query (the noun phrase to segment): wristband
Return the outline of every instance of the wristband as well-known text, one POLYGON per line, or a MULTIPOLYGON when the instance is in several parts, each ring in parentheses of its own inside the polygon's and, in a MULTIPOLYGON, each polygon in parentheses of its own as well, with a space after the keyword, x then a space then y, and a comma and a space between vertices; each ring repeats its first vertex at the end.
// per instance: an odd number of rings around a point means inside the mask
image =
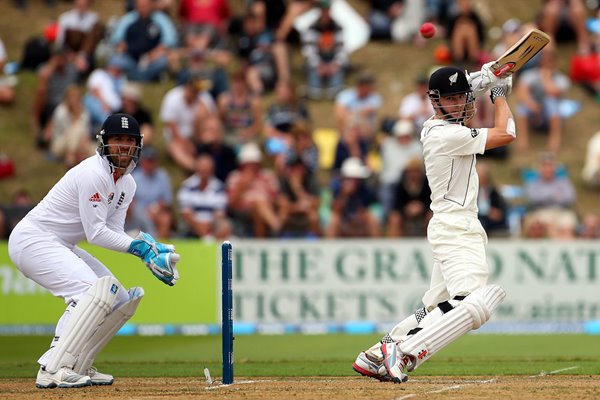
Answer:
POLYGON ((493 87, 491 90, 490 98, 493 104, 494 102, 495 104, 495 99, 498 97, 506 97, 506 89, 503 87, 493 87))

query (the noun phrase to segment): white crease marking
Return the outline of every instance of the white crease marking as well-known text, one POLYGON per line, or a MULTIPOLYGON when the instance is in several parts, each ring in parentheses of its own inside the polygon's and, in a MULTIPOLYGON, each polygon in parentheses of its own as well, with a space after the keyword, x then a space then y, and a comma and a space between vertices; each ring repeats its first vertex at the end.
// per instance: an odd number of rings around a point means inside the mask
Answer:
POLYGON ((537 375, 528 376, 531 378, 540 377, 555 374, 562 372, 579 368, 579 366, 570 366, 572 367, 568 367, 552 371, 548 372, 542 371, 537 375))
MULTIPOLYGON (((464 381, 468 383, 460 385, 454 385, 430 391, 425 392, 420 395, 423 395, 441 393, 452 390, 459 390, 468 386, 471 386, 479 384, 483 384, 492 383, 496 382, 496 379, 491 379, 487 380, 464 381)), ((393 399, 395 400, 402 400, 412 398, 419 396, 419 394, 411 393, 413 394, 408 394, 404 396, 393 399)))

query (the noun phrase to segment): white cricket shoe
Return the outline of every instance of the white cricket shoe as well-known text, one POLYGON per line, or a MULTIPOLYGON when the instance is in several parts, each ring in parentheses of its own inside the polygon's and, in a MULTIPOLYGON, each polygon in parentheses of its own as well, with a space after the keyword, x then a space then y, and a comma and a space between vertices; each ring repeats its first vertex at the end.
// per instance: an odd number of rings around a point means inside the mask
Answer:
POLYGON ((384 362, 372 360, 365 352, 360 352, 352 366, 352 368, 361 375, 377 379, 383 382, 390 382, 391 378, 388 374, 383 363, 384 362))
POLYGON ((36 379, 36 387, 44 389, 49 388, 74 388, 90 386, 92 382, 89 376, 78 374, 71 369, 64 367, 60 368, 57 372, 53 373, 45 370, 41 366, 36 379))
POLYGON ((382 363, 386 370, 392 382, 397 383, 407 382, 408 376, 403 372, 407 364, 407 358, 403 354, 398 352, 396 341, 391 343, 382 343, 381 350, 384 358, 382 363))
POLYGON ((92 366, 85 372, 91 379, 91 385, 112 385, 114 381, 114 377, 112 375, 99 372, 96 368, 92 366))

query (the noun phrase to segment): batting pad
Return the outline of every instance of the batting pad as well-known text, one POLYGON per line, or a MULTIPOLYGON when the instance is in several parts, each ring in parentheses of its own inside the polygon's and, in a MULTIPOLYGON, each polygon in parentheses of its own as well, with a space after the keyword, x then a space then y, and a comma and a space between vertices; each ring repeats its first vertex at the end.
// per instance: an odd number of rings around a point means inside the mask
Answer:
POLYGON ((134 287, 128 290, 129 296, 129 300, 123 303, 112 311, 98 328, 88 341, 79 355, 73 368, 74 371, 82 375, 86 375, 88 370, 92 365, 97 355, 108 343, 116 334, 119 330, 134 314, 144 294, 144 290, 140 287, 134 287))
POLYGON ((502 288, 496 285, 488 285, 476 290, 459 303, 454 309, 443 315, 403 342, 399 343, 398 348, 400 352, 408 356, 411 361, 409 371, 414 370, 430 357, 455 340, 473 329, 477 329, 486 322, 505 297, 506 293, 502 288))
POLYGON ((55 346, 52 357, 45 368, 49 372, 54 373, 63 367, 73 368, 78 356, 90 338, 104 320, 108 314, 112 313, 112 308, 116 300, 118 291, 121 286, 119 282, 112 276, 105 276, 97 280, 84 294, 72 311, 69 320, 55 346))

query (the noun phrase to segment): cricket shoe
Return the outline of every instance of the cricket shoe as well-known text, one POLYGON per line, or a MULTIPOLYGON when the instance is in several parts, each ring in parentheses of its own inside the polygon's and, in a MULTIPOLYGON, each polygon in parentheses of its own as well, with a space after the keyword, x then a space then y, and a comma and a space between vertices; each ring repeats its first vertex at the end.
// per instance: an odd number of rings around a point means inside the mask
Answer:
POLYGON ((375 361, 370 358, 365 352, 360 352, 352 366, 352 368, 361 375, 377 379, 383 382, 391 382, 391 377, 387 373, 385 367, 381 361, 375 361))
POLYGON ((402 383, 408 381, 408 376, 403 372, 406 367, 408 360, 403 354, 398 352, 396 341, 391 343, 382 343, 381 350, 384 358, 382 363, 386 370, 386 371, 392 382, 397 383, 402 383))
POLYGON ((114 381, 114 377, 112 375, 99 372, 96 368, 92 366, 85 372, 91 379, 91 385, 112 385, 114 381))
POLYGON ((36 387, 43 389, 60 387, 58 388, 76 388, 89 386, 93 383, 88 375, 81 375, 66 367, 63 367, 54 373, 47 371, 41 366, 36 379, 36 387))

